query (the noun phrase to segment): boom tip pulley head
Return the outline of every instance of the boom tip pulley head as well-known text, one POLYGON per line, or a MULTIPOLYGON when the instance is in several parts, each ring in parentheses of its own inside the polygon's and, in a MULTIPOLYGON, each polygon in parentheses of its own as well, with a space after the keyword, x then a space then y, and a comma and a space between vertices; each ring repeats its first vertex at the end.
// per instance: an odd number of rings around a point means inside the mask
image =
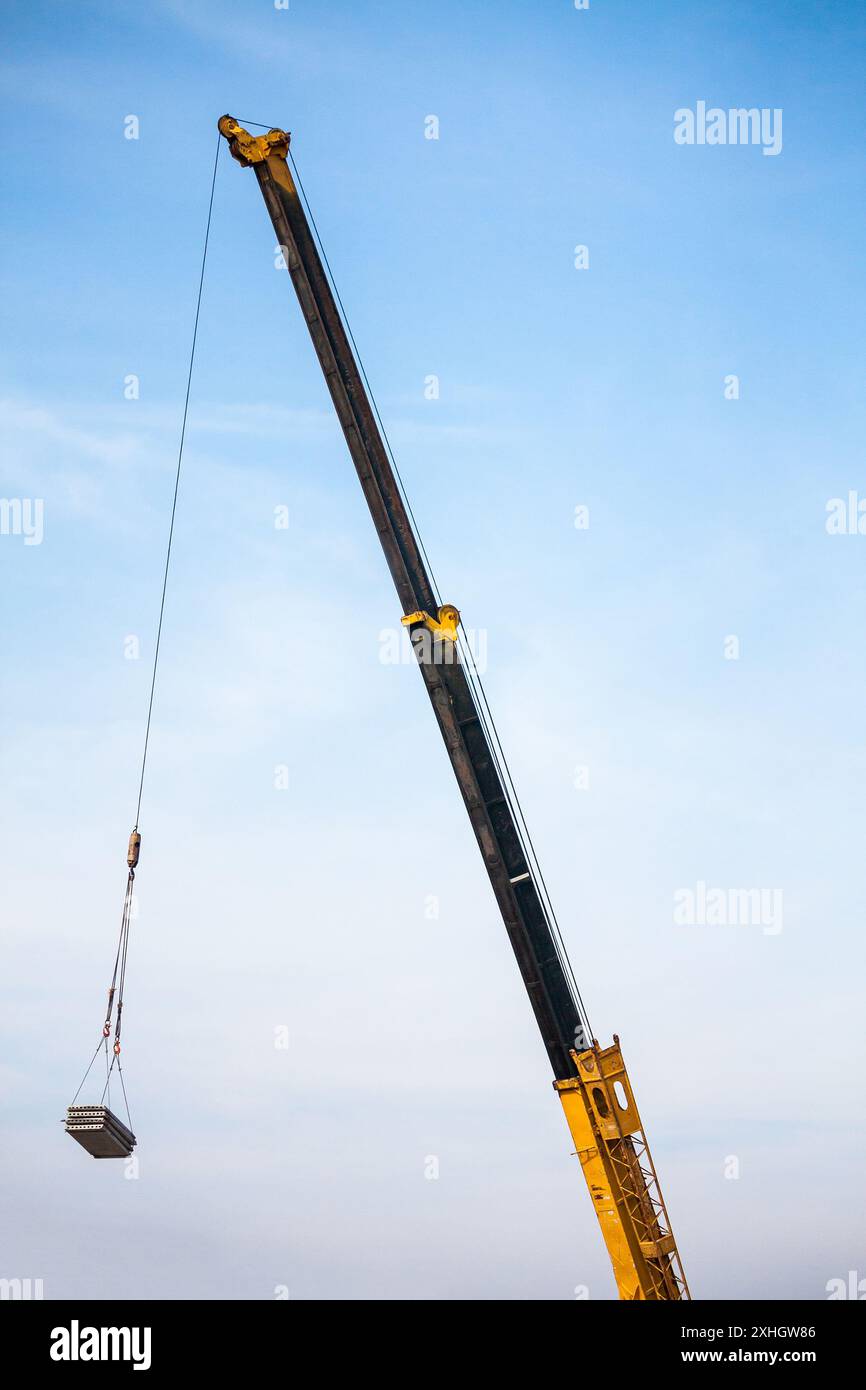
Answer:
POLYGON ((218 119, 218 130, 228 142, 231 155, 244 167, 263 162, 271 156, 276 156, 283 159, 287 156, 291 137, 289 132, 275 128, 258 137, 252 135, 231 116, 227 114, 218 119))

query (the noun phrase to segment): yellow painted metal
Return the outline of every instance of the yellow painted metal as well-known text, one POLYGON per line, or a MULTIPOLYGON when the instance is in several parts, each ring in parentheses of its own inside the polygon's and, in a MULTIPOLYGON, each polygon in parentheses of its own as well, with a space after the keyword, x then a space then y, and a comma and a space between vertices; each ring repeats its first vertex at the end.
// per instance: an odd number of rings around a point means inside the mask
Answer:
POLYGON ((265 160, 272 156, 285 160, 288 153, 290 138, 289 132, 273 129, 264 135, 256 137, 247 132, 233 117, 226 115, 218 121, 218 129, 228 141, 231 154, 245 167, 265 160))
POLYGON ((421 610, 405 616, 401 620, 402 624, 408 626, 423 622, 430 632, 436 636, 456 641, 458 636, 458 628, 460 621, 460 614, 458 609, 452 605, 446 604, 438 608, 438 612, 436 618, 421 610))
POLYGON ((595 1040, 589 1050, 571 1053, 577 1068, 577 1076, 553 1082, 563 1108, 611 1260, 620 1299, 627 1300, 684 1300, 690 1295, 657 1176, 621 1052, 617 1035, 612 1046, 602 1049, 595 1040))

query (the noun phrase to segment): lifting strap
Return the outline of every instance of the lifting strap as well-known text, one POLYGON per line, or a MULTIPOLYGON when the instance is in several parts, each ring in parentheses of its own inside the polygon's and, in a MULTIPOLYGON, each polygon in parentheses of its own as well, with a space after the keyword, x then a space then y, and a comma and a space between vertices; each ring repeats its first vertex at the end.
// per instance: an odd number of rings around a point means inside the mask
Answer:
POLYGON ((135 870, 139 861, 141 836, 135 829, 130 836, 127 860, 128 874, 119 939, 108 997, 106 1017, 103 1027, 103 1038, 107 1041, 110 1035, 114 999, 117 994, 117 1007, 115 1019, 114 1055, 119 1058, 121 1050, 121 1029, 129 931, 133 905, 135 870))
POLYGON ((70 1104, 75 1104, 99 1052, 104 1049, 106 1061, 106 1077, 100 1103, 105 1103, 107 1097, 110 1110, 110 1086, 111 1076, 116 1066, 123 1094, 127 1117, 132 1128, 131 1117, 123 1078, 121 1060, 121 1033, 124 989, 127 960, 130 923, 133 915, 135 870, 139 862, 141 836, 136 829, 130 835, 127 858, 128 873, 123 905, 121 924, 111 980, 108 991, 106 1014, 99 1043, 70 1104), (112 1029, 112 1018, 114 1022, 113 1056, 109 1059, 109 1040, 112 1029))

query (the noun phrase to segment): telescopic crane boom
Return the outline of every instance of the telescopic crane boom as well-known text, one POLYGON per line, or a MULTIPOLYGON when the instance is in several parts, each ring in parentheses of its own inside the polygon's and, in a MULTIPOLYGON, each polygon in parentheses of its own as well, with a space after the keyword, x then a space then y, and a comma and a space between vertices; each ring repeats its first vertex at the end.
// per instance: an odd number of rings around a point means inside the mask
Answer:
POLYGON ((424 681, 553 1071, 554 1080, 605 1240, 621 1299, 676 1300, 690 1297, 617 1037, 604 1049, 591 1037, 568 961, 510 784, 503 770, 482 697, 458 646, 460 614, 454 606, 439 604, 365 386, 288 163, 289 133, 276 129, 256 138, 227 114, 217 124, 240 165, 253 168, 354 463, 392 578, 424 681))

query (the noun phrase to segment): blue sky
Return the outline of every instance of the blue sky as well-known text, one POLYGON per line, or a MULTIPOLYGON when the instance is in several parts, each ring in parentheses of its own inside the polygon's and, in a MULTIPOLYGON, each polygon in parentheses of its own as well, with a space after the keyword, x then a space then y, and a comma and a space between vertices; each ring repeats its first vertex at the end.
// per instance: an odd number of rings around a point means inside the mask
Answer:
POLYGON ((610 1298, 614 1288, 528 1006, 416 671, 380 662, 380 635, 400 614, 253 177, 221 152, 147 785, 124 1041, 141 1176, 85 1160, 57 1124, 94 1044, 121 904, 216 124, 222 112, 291 129, 294 153, 443 592, 486 637, 488 690, 597 1035, 620 1032, 694 1293, 720 1297, 824 1297, 827 1280, 864 1268, 862 1206, 864 687, 865 536, 828 536, 826 502, 866 488, 863 460, 863 10, 855 4, 461 4, 209 4, 7 6, 3 19, 4 219, 1 496, 44 501, 43 543, 2 534, 4 1181, 7 1277, 43 1277, 47 1296, 247 1297, 365 1297, 610 1298), (782 109, 783 149, 675 145, 674 111, 697 105, 782 109), (784 929, 674 924, 674 893, 697 884, 783 890, 784 929), (574 529, 575 506, 590 507, 589 530, 574 529), (289 530, 274 530, 274 507, 289 507, 289 530))

